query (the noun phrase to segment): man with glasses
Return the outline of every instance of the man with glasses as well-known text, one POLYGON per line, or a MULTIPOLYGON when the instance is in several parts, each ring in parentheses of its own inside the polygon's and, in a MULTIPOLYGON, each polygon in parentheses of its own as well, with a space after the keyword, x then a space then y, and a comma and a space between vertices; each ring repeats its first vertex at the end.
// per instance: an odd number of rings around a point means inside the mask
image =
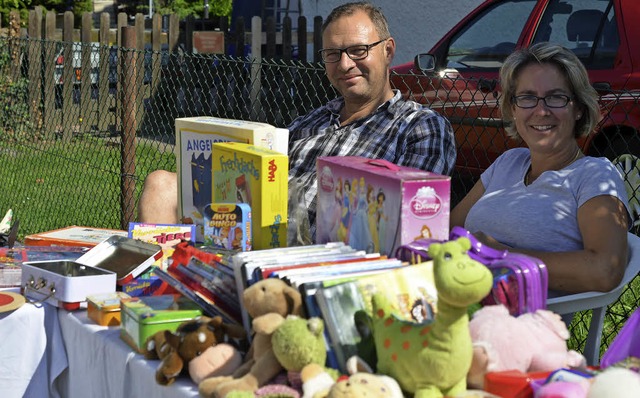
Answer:
POLYGON ((384 159, 396 164, 417 168, 447 175, 452 171, 456 157, 455 142, 451 126, 445 118, 426 107, 415 102, 402 99, 400 92, 392 90, 389 80, 389 68, 395 53, 395 40, 391 37, 386 19, 380 9, 366 2, 356 2, 338 6, 327 17, 322 27, 323 48, 320 53, 328 79, 341 96, 323 106, 293 121, 290 127, 289 155, 290 183, 300 188, 301 200, 295 202, 307 207, 313 241, 315 234, 316 200, 317 196, 316 159, 321 156, 361 156, 376 159, 384 159))
MULTIPOLYGON (((289 225, 297 227, 297 244, 309 244, 315 242, 316 195, 317 191, 316 159, 321 156, 360 156, 376 159, 384 159, 393 163, 443 174, 451 174, 456 158, 456 149, 452 128, 446 119, 423 105, 402 99, 400 92, 391 88, 389 78, 389 68, 395 53, 395 40, 391 37, 386 19, 381 10, 366 1, 340 5, 331 12, 322 26, 323 48, 320 52, 328 79, 341 96, 293 121, 289 128, 290 133, 289 148, 290 210, 289 225), (299 193, 295 198, 290 197, 292 192, 299 193)), ((141 222, 177 223, 177 186, 175 174, 157 170, 147 178, 139 204, 139 218, 141 222)))

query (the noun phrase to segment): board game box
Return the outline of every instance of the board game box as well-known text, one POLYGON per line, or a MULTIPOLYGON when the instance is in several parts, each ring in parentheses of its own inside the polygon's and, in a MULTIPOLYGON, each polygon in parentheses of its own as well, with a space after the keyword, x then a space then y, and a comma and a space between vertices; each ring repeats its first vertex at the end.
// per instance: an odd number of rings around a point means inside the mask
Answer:
POLYGON ((246 203, 212 203, 204 207, 204 245, 225 249, 234 250, 247 251, 251 250, 251 235, 252 231, 251 226, 251 207, 246 203))
POLYGON ((252 247, 257 250, 287 246, 288 190, 288 156, 278 152, 249 144, 233 142, 213 143, 212 160, 212 189, 213 203, 247 203, 251 209, 252 231, 252 247))
POLYGON ((288 150, 288 130, 275 127, 265 123, 219 118, 207 116, 200 117, 180 118, 175 120, 176 143, 175 152, 177 162, 179 215, 182 223, 196 223, 196 241, 201 244, 204 240, 203 207, 215 201, 211 197, 212 185, 211 162, 211 153, 214 142, 241 142, 276 151, 286 155, 288 150))

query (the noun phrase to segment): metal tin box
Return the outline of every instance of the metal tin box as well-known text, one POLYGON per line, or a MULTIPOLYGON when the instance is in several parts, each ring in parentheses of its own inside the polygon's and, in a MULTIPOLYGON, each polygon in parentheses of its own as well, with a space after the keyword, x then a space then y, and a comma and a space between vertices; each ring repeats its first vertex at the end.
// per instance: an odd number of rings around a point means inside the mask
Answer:
POLYGON ((183 296, 165 295, 153 296, 134 297, 121 300, 121 338, 137 351, 141 352, 146 340, 157 332, 164 330, 175 331, 181 323, 202 315, 200 308, 192 301, 183 296))
POLYGON ((123 292, 116 292, 112 293, 88 296, 87 297, 87 313, 88 317, 98 324, 104 326, 118 326, 121 322, 121 299, 130 298, 130 296, 123 292))
POLYGON ((65 260, 49 260, 51 261, 26 262, 22 264, 22 272, 21 283, 25 296, 32 300, 39 302, 46 302, 53 305, 70 310, 78 309, 81 302, 85 301, 88 295, 115 292, 116 288, 116 274, 111 271, 93 267, 73 261, 65 260))
POLYGON ((162 250, 159 245, 153 244, 122 236, 111 236, 99 244, 77 259, 78 263, 111 271, 116 273, 117 277, 117 284, 122 285, 129 282, 146 270, 158 259, 162 257, 162 250))

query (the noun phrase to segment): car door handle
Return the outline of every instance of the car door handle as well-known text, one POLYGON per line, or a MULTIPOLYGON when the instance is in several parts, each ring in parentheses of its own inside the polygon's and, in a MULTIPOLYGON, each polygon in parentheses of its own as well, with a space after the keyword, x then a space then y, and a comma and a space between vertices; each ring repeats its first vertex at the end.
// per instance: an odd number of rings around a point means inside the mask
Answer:
POLYGON ((593 88, 600 93, 607 93, 611 91, 611 84, 608 82, 596 82, 592 84, 593 88))

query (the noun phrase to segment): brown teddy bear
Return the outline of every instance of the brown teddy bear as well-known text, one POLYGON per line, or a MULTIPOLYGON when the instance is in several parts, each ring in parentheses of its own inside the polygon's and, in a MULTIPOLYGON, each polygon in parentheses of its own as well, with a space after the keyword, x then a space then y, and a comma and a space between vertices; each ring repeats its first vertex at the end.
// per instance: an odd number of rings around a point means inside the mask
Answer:
POLYGON ((242 366, 236 370, 231 377, 215 377, 206 379, 199 384, 199 393, 206 398, 223 398, 230 392, 235 390, 253 392, 266 384, 284 369, 273 352, 271 340, 272 334, 284 321, 288 315, 303 316, 302 303, 300 293, 280 279, 274 278, 268 278, 252 285, 243 292, 242 301, 245 309, 252 319, 253 339, 242 366))
MULTIPOLYGON (((144 356, 149 359, 162 359, 156 371, 156 381, 162 385, 170 385, 184 370, 186 371, 190 362, 209 348, 225 342, 227 338, 240 339, 246 339, 246 331, 239 325, 225 323, 219 315, 212 318, 202 316, 182 323, 174 333, 168 330, 161 331, 148 338, 144 348, 144 356)), ((232 361, 240 355, 232 353, 226 356, 227 361, 232 361)), ((223 363, 217 363, 218 367, 229 368, 223 363)))

